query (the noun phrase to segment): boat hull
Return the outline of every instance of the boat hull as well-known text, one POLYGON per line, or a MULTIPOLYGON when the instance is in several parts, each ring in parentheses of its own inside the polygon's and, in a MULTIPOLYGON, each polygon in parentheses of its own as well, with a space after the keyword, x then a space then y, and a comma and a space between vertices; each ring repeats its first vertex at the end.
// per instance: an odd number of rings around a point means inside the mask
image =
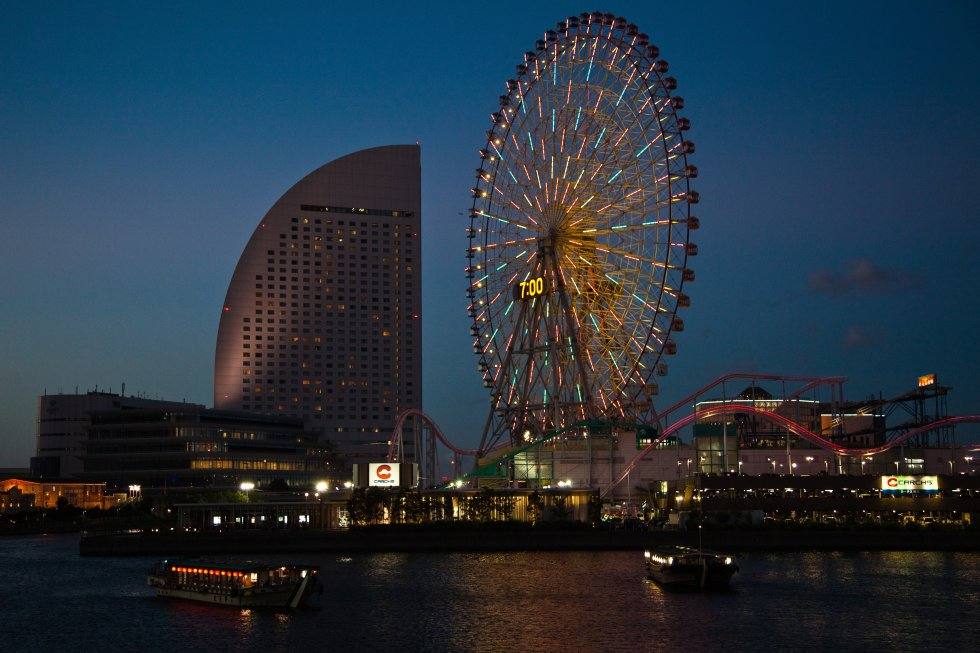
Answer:
POLYGON ((729 587, 732 579, 739 569, 733 558, 729 555, 689 547, 676 546, 672 547, 661 547, 644 552, 648 578, 667 588, 702 590, 713 589, 724 589, 729 587))
POLYGON ((187 563, 164 561, 151 569, 147 579, 147 584, 156 589, 157 597, 199 602, 241 608, 251 607, 296 608, 308 603, 313 596, 322 593, 322 587, 318 582, 317 567, 255 565, 250 563, 225 565, 195 561, 187 563))
POLYGON ((687 589, 691 590, 724 589, 729 588, 732 579, 739 569, 734 565, 704 564, 691 564, 667 566, 649 563, 647 573, 648 578, 664 587, 672 589, 687 589))
POLYGON ((157 587, 157 596, 163 598, 193 601, 233 607, 264 607, 295 608, 308 603, 312 591, 302 591, 297 588, 292 588, 268 592, 244 593, 236 595, 195 591, 177 588, 157 587))

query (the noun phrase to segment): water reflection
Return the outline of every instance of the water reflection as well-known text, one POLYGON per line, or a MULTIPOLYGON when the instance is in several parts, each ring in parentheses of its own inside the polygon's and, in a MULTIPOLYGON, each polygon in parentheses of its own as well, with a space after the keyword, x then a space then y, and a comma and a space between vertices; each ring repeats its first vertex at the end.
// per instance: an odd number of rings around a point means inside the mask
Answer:
POLYGON ((340 650, 376 649, 379 642, 397 642, 400 649, 438 651, 718 650, 724 648, 797 649, 802 647, 852 650, 881 648, 975 650, 973 614, 980 599, 980 555, 906 552, 851 554, 817 553, 742 556, 734 592, 721 594, 669 593, 646 580, 642 554, 631 552, 315 556, 296 554, 275 559, 319 563, 325 589, 322 609, 282 613, 156 600, 144 583, 148 558, 79 558, 74 538, 36 540, 26 538, 0 542, 0 604, 6 606, 0 628, 4 650, 93 649, 306 649, 322 646, 340 650))

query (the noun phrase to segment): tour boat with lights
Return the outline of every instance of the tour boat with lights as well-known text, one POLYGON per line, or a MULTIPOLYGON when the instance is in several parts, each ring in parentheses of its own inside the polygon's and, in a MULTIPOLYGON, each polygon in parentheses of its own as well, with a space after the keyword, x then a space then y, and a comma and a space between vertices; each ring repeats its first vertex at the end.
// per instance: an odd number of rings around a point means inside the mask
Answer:
POLYGON ((294 608, 306 604, 314 593, 323 593, 317 578, 318 567, 306 565, 271 565, 248 562, 244 563, 213 563, 194 560, 165 560, 151 567, 148 576, 148 585, 155 588, 158 596, 204 602, 235 607, 263 607, 294 608))
POLYGON ((648 578, 667 588, 708 589, 723 589, 729 587, 732 578, 740 570, 732 556, 688 547, 670 546, 644 551, 648 578))

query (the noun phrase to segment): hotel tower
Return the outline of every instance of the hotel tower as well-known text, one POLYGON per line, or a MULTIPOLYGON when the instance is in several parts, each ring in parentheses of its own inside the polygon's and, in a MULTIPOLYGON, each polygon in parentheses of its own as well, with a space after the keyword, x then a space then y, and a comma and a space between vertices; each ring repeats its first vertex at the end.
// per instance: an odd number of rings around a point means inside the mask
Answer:
POLYGON ((301 179, 275 203, 257 225, 235 268, 220 315, 215 358, 214 403, 216 408, 300 417, 353 462, 383 460, 396 416, 404 409, 421 407, 421 174, 419 145, 393 145, 362 150, 331 161, 301 179))

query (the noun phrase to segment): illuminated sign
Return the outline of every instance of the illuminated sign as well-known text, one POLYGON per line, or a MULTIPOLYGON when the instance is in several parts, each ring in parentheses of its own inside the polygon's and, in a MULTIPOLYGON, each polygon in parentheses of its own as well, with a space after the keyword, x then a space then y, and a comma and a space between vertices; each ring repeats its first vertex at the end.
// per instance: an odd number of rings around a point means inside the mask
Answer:
POLYGON ((881 476, 881 483, 880 488, 882 492, 902 493, 913 492, 937 492, 939 489, 939 481, 937 476, 888 475, 889 476, 881 476))
POLYGON ((395 463, 369 463, 368 467, 369 477, 369 486, 386 487, 397 487, 399 484, 399 465, 395 463))
POLYGON ((918 378, 918 386, 919 388, 931 386, 936 384, 936 376, 935 372, 930 374, 920 375, 918 378))
POLYGON ((547 283, 543 277, 536 277, 518 283, 513 286, 513 295, 515 300, 525 300, 546 294, 548 291, 547 283))

